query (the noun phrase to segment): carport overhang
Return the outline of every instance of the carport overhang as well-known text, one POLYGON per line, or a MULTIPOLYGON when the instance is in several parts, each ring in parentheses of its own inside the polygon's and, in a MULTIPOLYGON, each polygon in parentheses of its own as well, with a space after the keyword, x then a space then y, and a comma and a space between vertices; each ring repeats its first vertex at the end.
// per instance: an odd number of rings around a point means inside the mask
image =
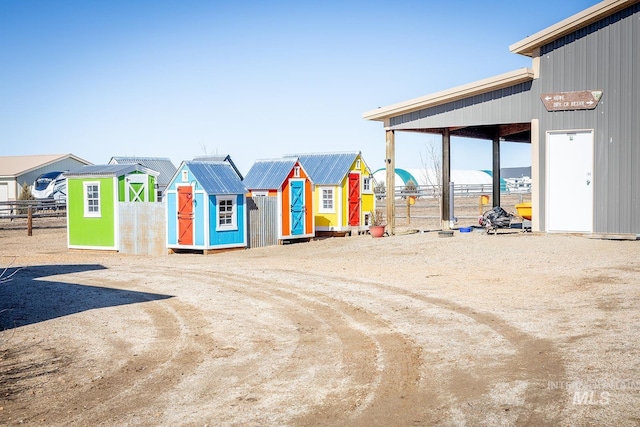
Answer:
MULTIPOLYGON (((491 140, 493 144, 492 156, 493 198, 494 207, 500 205, 500 141, 531 143, 532 119, 530 113, 495 115, 486 120, 465 113, 465 108, 472 106, 477 109, 484 103, 492 102, 493 106, 515 93, 529 97, 530 84, 535 77, 534 71, 528 68, 524 68, 421 97, 379 108, 363 114, 363 119, 382 122, 385 130, 386 150, 386 189, 395 189, 395 131, 442 134, 442 200, 441 207, 442 229, 450 228, 450 218, 449 202, 453 196, 450 192, 449 185, 451 173, 450 162, 450 137, 455 136, 491 140), (456 115, 452 119, 451 111, 456 111, 456 115)), ((394 191, 386 191, 386 213, 391 235, 395 233, 395 218, 394 191)))

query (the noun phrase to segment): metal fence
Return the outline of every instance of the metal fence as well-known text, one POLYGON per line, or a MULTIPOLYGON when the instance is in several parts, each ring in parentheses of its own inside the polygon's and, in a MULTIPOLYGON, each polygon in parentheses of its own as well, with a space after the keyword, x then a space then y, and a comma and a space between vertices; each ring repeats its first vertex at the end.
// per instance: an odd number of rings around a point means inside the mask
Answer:
MULTIPOLYGON (((441 193, 436 186, 401 186, 395 188, 394 194, 395 216, 400 224, 415 224, 414 220, 429 220, 432 226, 439 226, 441 211, 440 201, 441 193)), ((479 216, 493 206, 492 185, 455 185, 453 197, 450 201, 452 205, 450 213, 455 220, 461 220, 466 223, 475 224, 479 216)), ((500 203, 508 212, 515 212, 515 205, 522 202, 531 200, 531 192, 501 192, 500 203)), ((386 207, 386 198, 384 192, 376 192, 377 199, 376 208, 384 211, 386 207)))
MULTIPOLYGON (((404 197, 409 196, 438 198, 442 191, 441 186, 435 185, 411 185, 407 186, 395 186, 394 191, 395 197, 404 197)), ((476 197, 483 194, 492 194, 493 188, 492 184, 454 184, 454 193, 455 197, 476 197)), ((374 191, 378 200, 386 197, 386 189, 382 186, 378 186, 374 191)), ((512 191, 519 193, 527 193, 531 191, 512 191)), ((507 187, 507 193, 511 193, 510 187, 507 187)))
POLYGON ((249 213, 248 218, 249 237, 248 246, 250 248, 269 246, 278 244, 278 202, 276 197, 247 197, 247 205, 249 213))

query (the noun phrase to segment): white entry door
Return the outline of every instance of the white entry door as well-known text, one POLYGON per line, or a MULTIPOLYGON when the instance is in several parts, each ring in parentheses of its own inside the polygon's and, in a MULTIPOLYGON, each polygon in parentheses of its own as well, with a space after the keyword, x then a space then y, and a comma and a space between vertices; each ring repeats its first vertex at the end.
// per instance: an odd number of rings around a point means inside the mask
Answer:
POLYGON ((547 132, 547 232, 593 232, 593 160, 594 152, 592 131, 577 131, 573 132, 547 132))

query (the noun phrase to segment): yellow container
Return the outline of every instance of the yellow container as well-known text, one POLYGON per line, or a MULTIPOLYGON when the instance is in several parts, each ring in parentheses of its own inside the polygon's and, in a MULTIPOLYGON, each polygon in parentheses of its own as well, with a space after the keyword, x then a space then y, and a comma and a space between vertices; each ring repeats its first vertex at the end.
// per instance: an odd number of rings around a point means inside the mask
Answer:
POLYGON ((517 204, 516 203, 515 207, 519 216, 525 219, 530 220, 531 220, 532 214, 532 209, 531 202, 525 202, 517 204))

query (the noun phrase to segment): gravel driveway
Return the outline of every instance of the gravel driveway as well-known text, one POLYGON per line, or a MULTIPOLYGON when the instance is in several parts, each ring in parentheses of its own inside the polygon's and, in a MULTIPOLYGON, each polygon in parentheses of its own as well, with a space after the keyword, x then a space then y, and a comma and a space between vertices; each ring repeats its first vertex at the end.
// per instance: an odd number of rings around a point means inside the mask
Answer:
POLYGON ((639 292, 640 242, 595 240, 577 236, 504 232, 492 237, 475 231, 441 239, 437 233, 416 233, 376 239, 363 235, 210 255, 180 254, 153 257, 66 250, 66 229, 36 229, 30 238, 24 230, 0 230, 0 267, 21 268, 0 290, 0 425, 194 425, 254 426, 275 425, 425 426, 526 425, 638 425, 640 421, 639 292))

